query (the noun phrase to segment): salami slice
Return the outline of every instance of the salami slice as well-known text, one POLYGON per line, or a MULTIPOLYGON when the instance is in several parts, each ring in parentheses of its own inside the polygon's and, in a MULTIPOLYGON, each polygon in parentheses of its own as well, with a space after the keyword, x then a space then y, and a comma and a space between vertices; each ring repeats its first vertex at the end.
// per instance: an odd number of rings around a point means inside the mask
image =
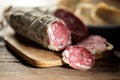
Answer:
POLYGON ((87 49, 80 45, 76 45, 74 46, 70 46, 66 48, 62 54, 63 58, 63 61, 68 64, 69 64, 69 66, 73 67, 73 68, 82 70, 86 70, 90 69, 93 65, 95 61, 93 54, 90 53, 87 49))
POLYGON ((71 45, 71 33, 62 20, 55 17, 51 15, 45 14, 44 13, 33 9, 23 8, 11 8, 7 10, 5 14, 7 20, 10 25, 15 31, 17 33, 31 40, 32 40, 37 43, 40 44, 46 48, 51 49, 49 50, 59 51, 65 49, 70 43, 71 45))
POLYGON ((102 52, 107 50, 107 48, 106 41, 107 43, 106 39, 98 35, 89 35, 89 36, 85 38, 77 43, 79 45, 81 45, 88 49, 92 51, 93 49, 95 52, 96 53, 102 53, 102 52))

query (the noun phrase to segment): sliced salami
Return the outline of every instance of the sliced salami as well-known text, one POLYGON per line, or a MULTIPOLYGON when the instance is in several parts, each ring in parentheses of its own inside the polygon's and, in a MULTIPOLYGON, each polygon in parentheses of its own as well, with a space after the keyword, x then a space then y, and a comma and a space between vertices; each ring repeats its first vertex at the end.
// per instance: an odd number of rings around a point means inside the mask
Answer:
POLYGON ((46 48, 51 49, 49 50, 60 51, 64 49, 71 44, 71 34, 70 30, 66 27, 65 23, 62 20, 55 17, 51 15, 45 14, 44 13, 33 9, 23 8, 12 8, 8 9, 5 13, 6 18, 11 27, 15 30, 15 32, 35 42, 39 44, 40 44, 46 48))
POLYGON ((107 43, 106 39, 98 35, 89 35, 89 36, 85 38, 77 43, 79 45, 81 45, 88 49, 92 51, 93 49, 95 52, 96 53, 102 53, 102 52, 107 50, 107 48, 106 41, 107 43))
POLYGON ((66 48, 62 54, 63 58, 63 61, 68 64, 69 64, 69 66, 73 67, 73 68, 82 70, 86 70, 90 69, 93 65, 95 61, 93 54, 90 53, 87 49, 80 45, 76 45, 74 46, 70 46, 66 48))

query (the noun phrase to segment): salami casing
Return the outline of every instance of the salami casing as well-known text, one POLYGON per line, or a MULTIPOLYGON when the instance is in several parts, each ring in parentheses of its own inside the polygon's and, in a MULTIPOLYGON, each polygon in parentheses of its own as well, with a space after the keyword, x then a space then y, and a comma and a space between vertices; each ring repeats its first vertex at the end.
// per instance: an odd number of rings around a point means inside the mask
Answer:
POLYGON ((49 50, 60 51, 64 49, 71 44, 71 33, 62 20, 55 17, 51 15, 45 14, 43 12, 32 9, 26 8, 19 8, 15 7, 17 8, 10 8, 6 10, 5 15, 6 18, 11 27, 15 30, 15 32, 35 42, 39 44, 40 44, 46 48, 51 49, 49 50))
POLYGON ((91 52, 90 53, 87 49, 80 45, 76 45, 74 46, 70 46, 66 48, 62 54, 63 57, 63 61, 69 65, 70 66, 76 69, 85 70, 86 70, 90 69, 93 65, 95 61, 93 53, 92 55, 91 52))

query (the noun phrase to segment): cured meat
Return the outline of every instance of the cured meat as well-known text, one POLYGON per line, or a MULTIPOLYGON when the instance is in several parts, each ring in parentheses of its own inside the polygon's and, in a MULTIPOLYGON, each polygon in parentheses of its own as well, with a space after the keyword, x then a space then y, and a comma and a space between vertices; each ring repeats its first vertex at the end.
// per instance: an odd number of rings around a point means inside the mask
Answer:
POLYGON ((57 9, 54 14, 55 16, 61 19, 65 22, 67 26, 70 30, 72 34, 72 40, 75 42, 81 39, 87 35, 87 33, 88 33, 86 28, 82 21, 79 20, 81 19, 78 19, 75 15, 68 11, 64 9, 57 9))
POLYGON ((5 15, 6 18, 11 27, 15 30, 15 32, 35 42, 39 44, 40 44, 46 48, 51 49, 49 50, 59 51, 64 49, 71 44, 71 33, 62 20, 55 17, 51 15, 45 14, 44 13, 33 9, 25 8, 10 8, 6 10, 5 15))
POLYGON ((35 8, 35 9, 42 12, 46 14, 51 14, 61 19, 65 22, 67 26, 70 30, 72 35, 72 39, 74 43, 75 41, 75 43, 80 40, 88 34, 87 28, 85 26, 82 21, 79 20, 81 19, 79 19, 73 14, 69 11, 63 8, 54 7, 48 8, 44 8, 39 7, 35 8))
POLYGON ((107 48, 106 41, 107 43, 106 39, 98 35, 91 35, 87 37, 81 41, 80 41, 76 44, 81 45, 90 50, 94 50, 96 54, 96 51, 98 53, 102 53, 102 52, 107 50, 107 48))
POLYGON ((90 53, 87 49, 80 45, 76 45, 74 46, 70 46, 66 48, 62 54, 63 58, 63 61, 68 64, 70 64, 68 65, 76 69, 85 70, 90 69, 93 65, 95 61, 93 54, 90 53))

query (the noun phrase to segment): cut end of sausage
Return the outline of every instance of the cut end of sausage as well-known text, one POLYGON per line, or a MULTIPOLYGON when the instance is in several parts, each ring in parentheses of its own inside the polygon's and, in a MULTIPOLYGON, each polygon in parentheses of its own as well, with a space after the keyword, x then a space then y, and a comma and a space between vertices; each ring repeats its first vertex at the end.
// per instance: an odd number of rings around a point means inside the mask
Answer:
POLYGON ((48 33, 49 39, 48 44, 49 42, 49 48, 51 48, 51 49, 56 51, 60 51, 64 49, 71 44, 71 33, 62 20, 58 20, 53 22, 49 25, 48 29, 48 33))
POLYGON ((66 48, 62 54, 63 58, 62 58, 64 62, 68 64, 70 66, 75 69, 83 70, 87 70, 91 68, 93 65, 95 61, 94 56, 94 55, 87 50, 87 49, 82 46, 78 45, 74 46, 70 46, 66 48))
POLYGON ((75 16, 75 15, 68 11, 63 9, 57 9, 54 14, 55 16, 61 19, 65 22, 67 26, 70 30, 72 34, 72 40, 75 42, 80 39, 84 37, 86 34, 87 36, 87 32, 88 33, 86 28, 82 21, 75 16))

